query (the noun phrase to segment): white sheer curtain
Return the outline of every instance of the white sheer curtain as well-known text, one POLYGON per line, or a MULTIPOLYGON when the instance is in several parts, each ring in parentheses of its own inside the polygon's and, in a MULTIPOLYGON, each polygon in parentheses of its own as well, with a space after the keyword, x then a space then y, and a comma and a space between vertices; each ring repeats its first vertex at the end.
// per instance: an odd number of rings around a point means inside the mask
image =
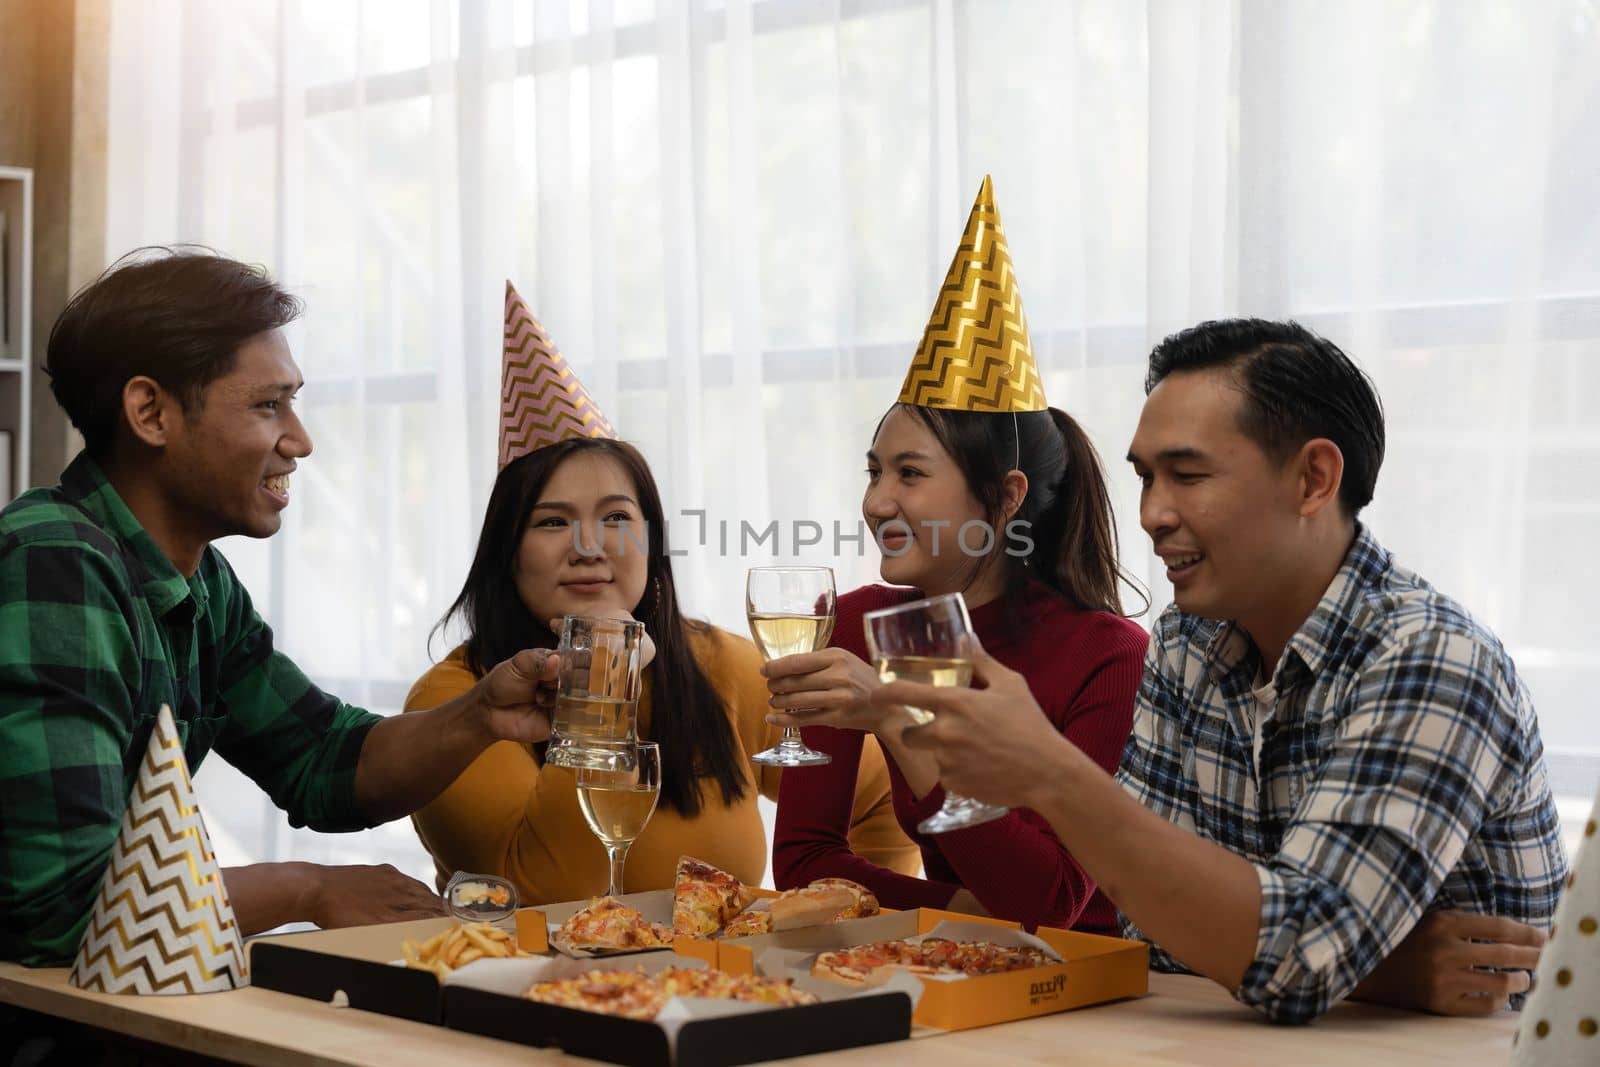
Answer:
MULTIPOLYGON (((847 536, 855 533, 864 446, 896 390, 982 175, 993 174, 1049 395, 1090 427, 1112 474, 1127 560, 1167 602, 1136 521, 1136 484, 1121 462, 1140 405, 1144 354, 1165 332, 1219 314, 1293 315, 1334 338, 1375 375, 1388 408, 1391 448, 1368 521, 1401 558, 1466 603, 1503 636, 1534 689, 1558 784, 1577 819, 1600 774, 1600 741, 1588 695, 1600 684, 1600 571, 1584 560, 1600 534, 1600 6, 1592 0, 1517 3, 1120 0, 459 0, 114 0, 109 254, 148 242, 200 241, 267 266, 308 300, 292 339, 309 382, 303 410, 318 443, 279 537, 225 545, 288 652, 333 692, 390 711, 430 661, 428 631, 463 578, 494 469, 501 284, 512 277, 621 431, 649 455, 667 497, 681 582, 691 609, 739 630, 742 570, 772 551, 740 539, 778 520, 780 553, 823 531, 800 555, 837 562, 843 586, 871 579, 876 560, 847 536)), ((249 784, 213 760, 199 781, 228 858, 386 859, 426 869, 406 824, 341 839, 293 832, 249 784)))

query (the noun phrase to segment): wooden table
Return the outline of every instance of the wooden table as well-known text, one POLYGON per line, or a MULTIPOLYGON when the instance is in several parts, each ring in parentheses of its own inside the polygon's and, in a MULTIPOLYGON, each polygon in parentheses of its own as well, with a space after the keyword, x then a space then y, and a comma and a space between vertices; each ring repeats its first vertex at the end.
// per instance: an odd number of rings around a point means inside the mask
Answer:
MULTIPOLYGON (((1507 1012, 1485 1019, 1447 1019, 1358 1004, 1342 1004, 1310 1027, 1275 1027, 1234 1002, 1218 986, 1199 978, 1152 974, 1149 997, 987 1028, 790 1060, 803 1064, 935 1067, 940 1064, 1215 1065, 1403 1067, 1419 1063, 1506 1063, 1517 1016, 1507 1012)), ((447 1062, 508 1064, 588 1062, 550 1050, 536 1049, 252 988, 200 996, 115 996, 82 992, 66 984, 66 969, 33 970, 0 962, 0 1001, 170 1046, 254 1064, 366 1064, 399 1067, 447 1062)))

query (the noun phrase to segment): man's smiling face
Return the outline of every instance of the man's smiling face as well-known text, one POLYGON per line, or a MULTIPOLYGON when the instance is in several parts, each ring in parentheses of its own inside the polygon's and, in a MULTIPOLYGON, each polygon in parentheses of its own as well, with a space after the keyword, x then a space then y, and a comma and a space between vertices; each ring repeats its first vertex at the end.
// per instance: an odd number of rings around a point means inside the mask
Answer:
POLYGON ((1254 617, 1297 566, 1296 531, 1301 518, 1293 464, 1280 464, 1240 429, 1240 412, 1245 400, 1227 368, 1176 372, 1161 380, 1147 397, 1128 456, 1142 482, 1140 520, 1165 565, 1179 609, 1187 613, 1215 619, 1236 619, 1254 617))
POLYGON ((280 528, 282 511, 289 505, 290 476, 299 460, 312 452, 312 442, 292 406, 303 379, 280 330, 269 330, 241 344, 233 370, 206 385, 200 403, 182 414, 163 451, 168 491, 182 503, 183 511, 207 540, 234 534, 268 538, 280 528))

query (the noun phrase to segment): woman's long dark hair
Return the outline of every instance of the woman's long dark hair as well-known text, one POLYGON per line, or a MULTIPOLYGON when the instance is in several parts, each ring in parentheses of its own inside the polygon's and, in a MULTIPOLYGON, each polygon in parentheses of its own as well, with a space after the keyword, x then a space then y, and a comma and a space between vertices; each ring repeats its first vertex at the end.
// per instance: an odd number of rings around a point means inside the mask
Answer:
MULTIPOLYGON (((1084 431, 1071 416, 1056 408, 1012 416, 983 412, 959 412, 898 403, 897 407, 923 424, 957 464, 995 531, 993 553, 1004 553, 1008 545, 1006 527, 1022 521, 1034 548, 1022 557, 1001 557, 1007 568, 1006 597, 1017 599, 1030 577, 1055 590, 1077 609, 1123 614, 1119 586, 1125 582, 1145 603, 1134 615, 1147 610, 1150 600, 1140 584, 1119 564, 1116 521, 1099 456, 1084 431), (1028 478, 1027 495, 1009 522, 1004 520, 1004 477, 1015 468, 1028 478)), ((973 578, 984 561, 974 560, 973 578)))
MULTIPOLYGON (((645 593, 633 612, 656 644, 656 656, 648 668, 652 703, 651 739, 660 744, 662 768, 661 802, 688 817, 701 811, 700 778, 714 778, 727 805, 744 796, 749 780, 736 745, 725 703, 710 683, 692 651, 689 634, 709 631, 709 625, 680 615, 665 539, 666 524, 658 489, 644 457, 628 443, 604 439, 568 439, 512 461, 499 473, 491 492, 477 549, 462 591, 433 630, 437 633, 459 614, 467 628, 466 661, 478 676, 526 647, 555 648, 557 639, 544 620, 535 618, 519 595, 515 580, 516 557, 532 511, 550 477, 564 460, 581 453, 609 457, 621 466, 635 485, 648 534, 648 565, 645 593)), ((625 538, 620 551, 637 550, 636 543, 625 538)), ((545 745, 535 746, 542 761, 545 745)))

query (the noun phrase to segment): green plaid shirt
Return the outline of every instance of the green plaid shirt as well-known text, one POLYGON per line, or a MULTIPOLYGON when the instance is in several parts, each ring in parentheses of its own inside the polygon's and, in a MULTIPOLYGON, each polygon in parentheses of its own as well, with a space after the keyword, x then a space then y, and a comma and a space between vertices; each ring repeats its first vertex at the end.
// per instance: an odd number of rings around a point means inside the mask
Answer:
POLYGON ((158 548, 92 460, 80 454, 55 488, 31 490, 0 512, 0 957, 38 966, 69 962, 76 951, 159 707, 172 707, 192 773, 212 748, 258 783, 297 826, 343 832, 371 825, 354 802, 355 769, 366 733, 379 718, 322 693, 273 645, 271 632, 221 553, 208 546, 196 575, 186 580, 158 548))

